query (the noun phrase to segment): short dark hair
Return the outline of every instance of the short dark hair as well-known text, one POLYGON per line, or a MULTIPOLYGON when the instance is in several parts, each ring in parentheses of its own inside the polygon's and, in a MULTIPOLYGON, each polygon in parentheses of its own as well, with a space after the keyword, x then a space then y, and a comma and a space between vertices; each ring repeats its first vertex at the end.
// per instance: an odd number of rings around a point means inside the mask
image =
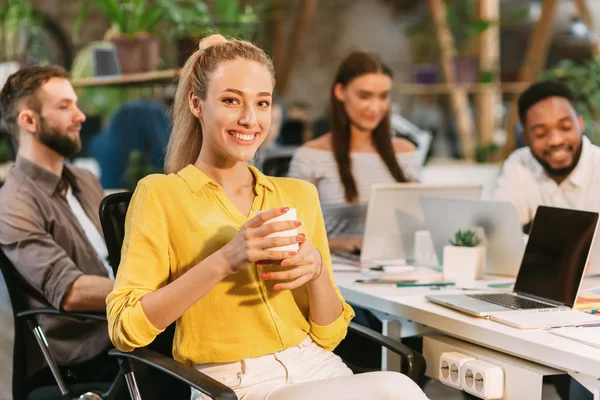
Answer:
POLYGON ((558 81, 541 81, 533 84, 521 94, 518 100, 518 110, 520 121, 525 126, 526 114, 529 109, 537 103, 551 97, 560 97, 569 101, 575 109, 575 97, 572 91, 565 84, 558 81))
POLYGON ((44 66, 35 65, 25 67, 10 75, 0 93, 0 105, 2 112, 2 116, 9 130, 16 139, 18 139, 18 127, 16 122, 18 114, 17 105, 24 99, 27 105, 36 111, 40 111, 41 106, 35 95, 40 87, 52 78, 57 77, 68 79, 68 74, 62 67, 54 65, 44 66))

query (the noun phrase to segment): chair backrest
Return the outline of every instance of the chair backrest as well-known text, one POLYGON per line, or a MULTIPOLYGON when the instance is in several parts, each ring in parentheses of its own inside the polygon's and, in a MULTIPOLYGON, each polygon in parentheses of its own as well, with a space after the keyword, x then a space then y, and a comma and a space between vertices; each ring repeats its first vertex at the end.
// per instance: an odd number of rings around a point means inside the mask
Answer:
MULTIPOLYGON (((133 194, 132 192, 121 192, 108 195, 102 201, 100 205, 100 219, 109 255, 109 262, 116 276, 118 271, 121 255, 121 248, 123 243, 125 232, 125 220, 129 204, 133 194)), ((172 357, 172 347, 176 323, 173 323, 160 334, 155 339, 148 347, 153 350, 168 357, 172 357)), ((190 388, 179 381, 169 377, 159 377, 161 380, 161 386, 168 388, 171 398, 190 398, 190 388)))
POLYGON ((132 192, 118 192, 106 196, 102 201, 100 205, 100 220, 108 250, 108 259, 109 263, 113 269, 115 276, 120 262, 121 250, 125 232, 125 220, 129 204, 132 197, 132 192))
POLYGON ((17 317, 17 314, 28 309, 25 300, 26 293, 41 299, 40 295, 31 288, 21 277, 14 266, 2 251, 0 251, 0 269, 6 285, 11 305, 14 324, 14 332, 12 376, 12 391, 14 400, 22 400, 26 398, 28 385, 28 366, 27 362, 28 358, 27 353, 28 349, 27 345, 28 339, 31 335, 24 322, 17 317))
POLYGON ((291 155, 276 155, 272 156, 268 156, 264 161, 262 165, 262 171, 265 175, 277 177, 286 177, 288 173, 289 168, 292 157, 291 155))

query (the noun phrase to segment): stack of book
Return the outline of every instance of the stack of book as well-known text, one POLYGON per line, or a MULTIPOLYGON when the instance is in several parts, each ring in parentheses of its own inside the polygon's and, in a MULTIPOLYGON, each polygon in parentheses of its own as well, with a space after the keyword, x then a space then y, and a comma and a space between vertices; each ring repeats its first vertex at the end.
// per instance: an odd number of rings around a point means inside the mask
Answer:
POLYGON ((600 316, 600 287, 584 290, 580 293, 578 297, 574 308, 588 313, 594 314, 598 313, 600 316))

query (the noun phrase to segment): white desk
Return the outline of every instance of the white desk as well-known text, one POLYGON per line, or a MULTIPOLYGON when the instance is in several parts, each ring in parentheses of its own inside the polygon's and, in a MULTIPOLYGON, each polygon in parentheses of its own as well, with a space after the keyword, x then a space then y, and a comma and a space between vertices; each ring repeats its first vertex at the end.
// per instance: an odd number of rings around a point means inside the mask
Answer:
MULTIPOLYGON (((457 338, 527 360, 567 372, 589 388, 600 389, 600 349, 589 346, 539 330, 521 330, 480 318, 472 317, 426 301, 423 295, 440 292, 427 287, 401 288, 385 285, 354 284, 354 280, 361 278, 360 273, 339 272, 335 274, 336 282, 347 301, 358 306, 385 313, 393 317, 410 320, 429 327, 453 337, 457 338)), ((596 279, 584 281, 584 288, 598 285, 600 280, 596 279)), ((445 289, 443 293, 464 292, 456 289, 445 289)))

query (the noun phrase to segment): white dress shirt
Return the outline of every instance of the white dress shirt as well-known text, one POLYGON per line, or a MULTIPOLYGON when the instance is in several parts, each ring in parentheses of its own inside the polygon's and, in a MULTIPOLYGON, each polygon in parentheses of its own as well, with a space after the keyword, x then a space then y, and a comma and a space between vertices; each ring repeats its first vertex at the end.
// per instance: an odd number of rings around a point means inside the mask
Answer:
POLYGON ((495 197, 499 200, 510 201, 515 205, 521 224, 525 225, 531 222, 539 205, 600 212, 600 147, 593 145, 585 135, 582 139, 582 152, 578 164, 568 177, 558 185, 546 172, 543 167, 533 156, 529 147, 519 149, 512 153, 504 164, 502 173, 497 182, 495 197))
POLYGON ((69 187, 66 194, 66 198, 68 203, 90 242, 92 245, 107 271, 110 279, 114 279, 114 274, 112 268, 108 262, 108 250, 104 238, 90 219, 85 212, 79 201, 74 195, 70 186, 69 187))

